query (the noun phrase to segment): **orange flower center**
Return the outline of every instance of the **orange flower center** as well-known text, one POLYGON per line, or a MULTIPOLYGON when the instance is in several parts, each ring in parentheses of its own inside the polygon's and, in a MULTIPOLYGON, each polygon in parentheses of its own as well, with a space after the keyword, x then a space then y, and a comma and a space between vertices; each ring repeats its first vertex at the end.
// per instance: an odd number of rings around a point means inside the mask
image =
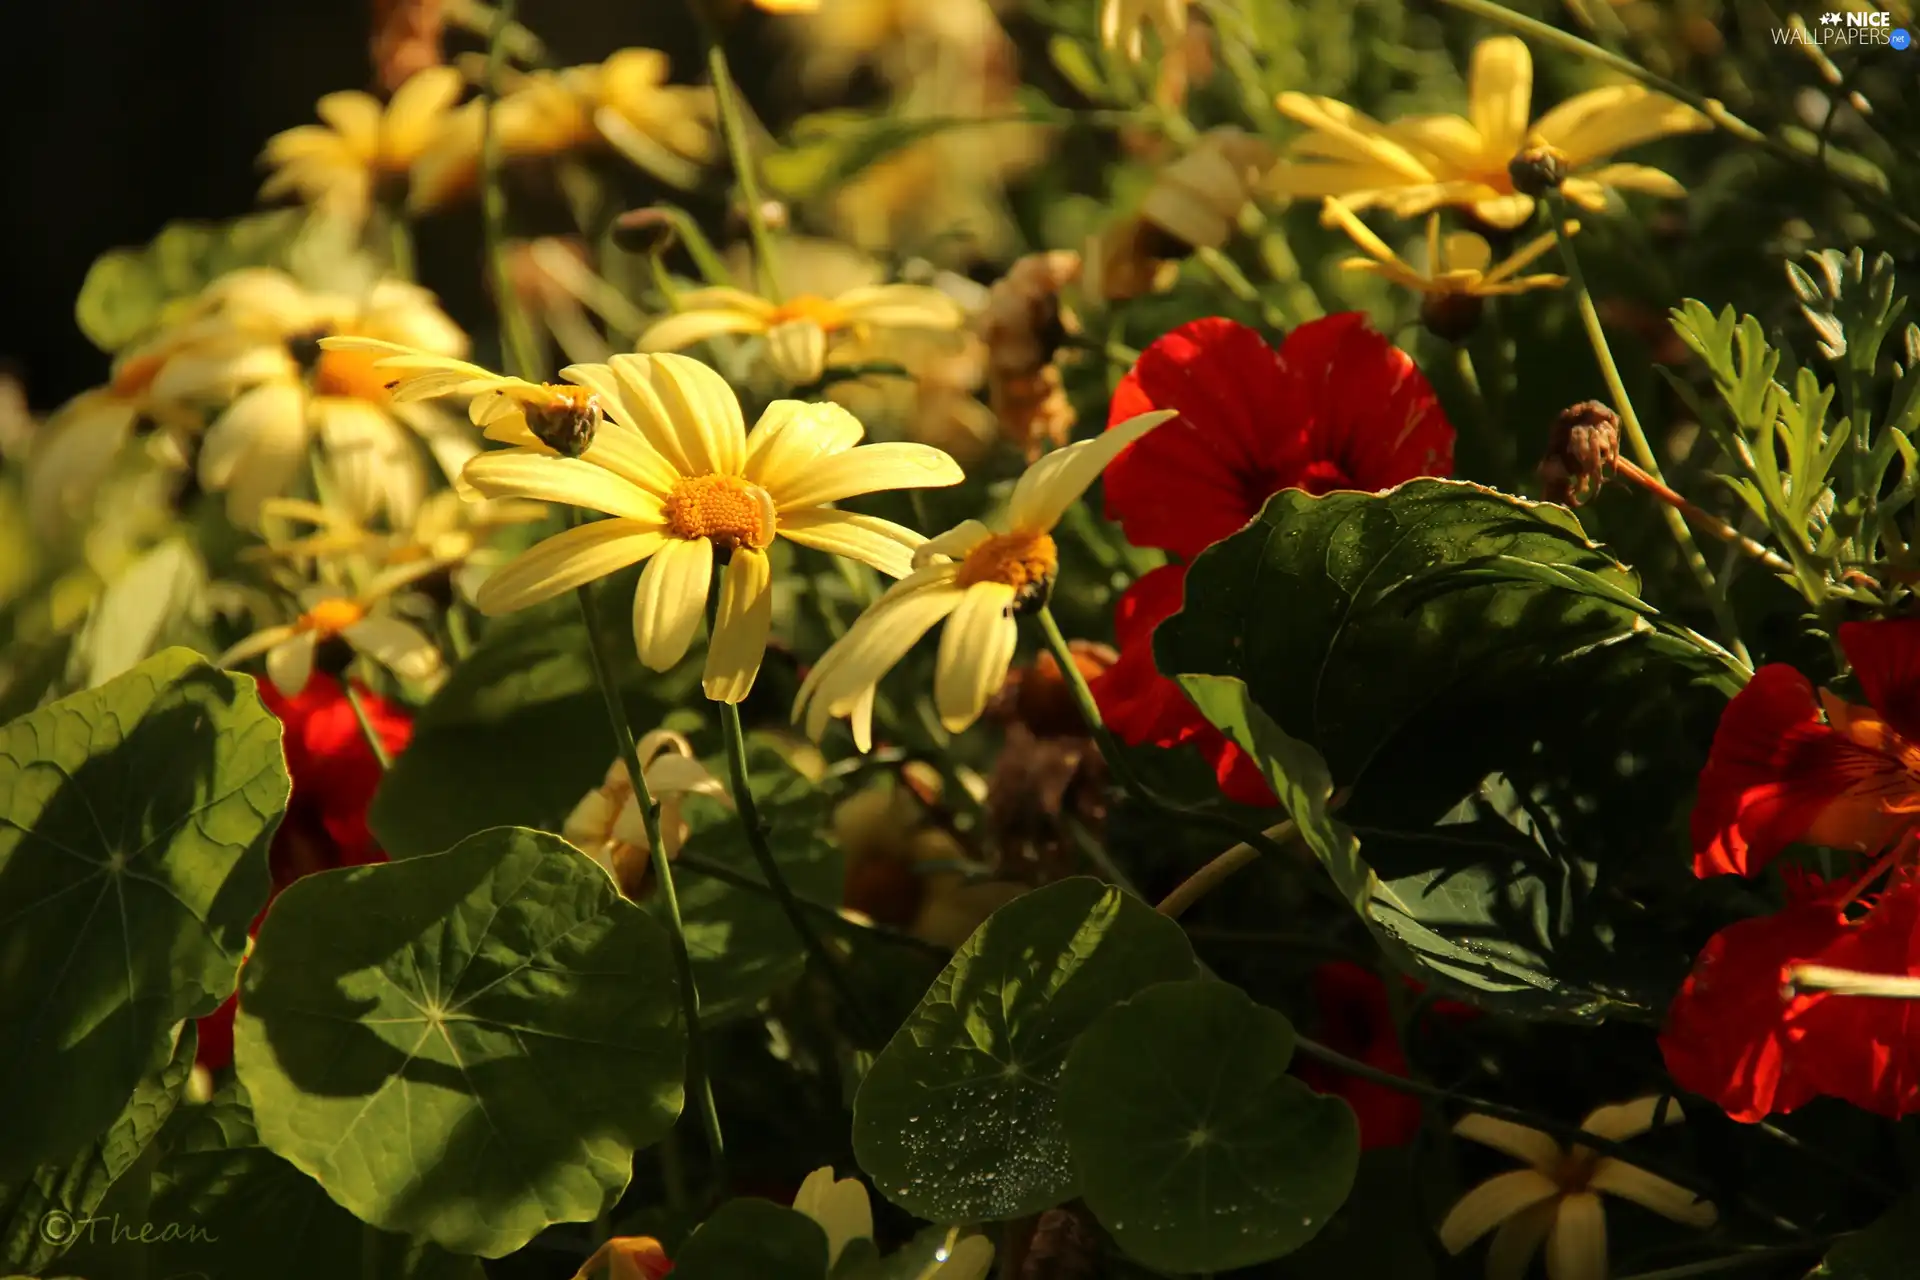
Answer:
POLYGON ((389 397, 387 386, 392 378, 391 372, 375 369, 375 362, 381 358, 378 353, 349 350, 321 350, 313 374, 313 388, 316 395, 355 399, 381 405, 387 404, 389 397))
POLYGON ((303 630, 312 631, 324 638, 334 636, 366 617, 366 610, 354 600, 340 598, 319 601, 301 617, 297 625, 303 630))
POLYGON ((149 352, 131 358, 114 370, 110 385, 110 391, 116 398, 131 399, 146 393, 165 362, 159 354, 149 352))
POLYGON ((959 567, 957 581, 962 588, 986 582, 1003 583, 1023 594, 1031 588, 1044 588, 1055 575, 1058 562, 1056 545, 1048 533, 1033 531, 1015 531, 989 537, 966 554, 959 567))
POLYGON ((765 490, 739 477, 724 475, 705 475, 677 480, 664 508, 671 532, 685 540, 704 538, 729 551, 744 546, 762 550, 773 542, 777 521, 774 501, 765 490))
POLYGON ((777 306, 768 319, 769 327, 798 320, 812 320, 825 332, 831 333, 847 327, 852 321, 846 310, 831 300, 812 294, 801 294, 777 306))

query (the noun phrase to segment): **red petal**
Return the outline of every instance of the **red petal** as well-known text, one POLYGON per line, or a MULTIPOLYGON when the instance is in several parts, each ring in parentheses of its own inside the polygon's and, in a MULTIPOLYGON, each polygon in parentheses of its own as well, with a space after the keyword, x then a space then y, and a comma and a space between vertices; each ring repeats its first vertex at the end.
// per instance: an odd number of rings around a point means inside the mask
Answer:
POLYGON ((1911 815, 1892 811, 1886 801, 1911 794, 1919 784, 1899 761, 1860 745, 1821 721, 1810 681, 1789 666, 1774 664, 1761 668, 1724 711, 1699 786, 1691 827, 1696 875, 1755 874, 1790 844, 1802 840, 1867 851, 1882 847, 1907 824, 1911 815))
MULTIPOLYGON (((366 825, 366 813, 383 774, 339 680, 316 673, 299 696, 288 700, 267 684, 260 685, 263 701, 283 721, 283 743, 293 787, 288 812, 275 842, 284 854, 279 863, 305 871, 323 867, 358 865, 383 859, 366 825)), ((371 691, 358 690, 368 720, 392 758, 404 750, 411 738, 411 721, 407 714, 371 691)))
POLYGON ((1920 618, 1844 623, 1838 630, 1838 639, 1867 700, 1899 734, 1913 742, 1920 743, 1920 618))
POLYGON ((1321 483, 1306 486, 1317 493, 1336 486, 1375 492, 1419 476, 1448 476, 1452 471, 1455 434, 1430 384, 1407 354, 1374 329, 1360 312, 1334 314, 1299 326, 1289 333, 1279 352, 1289 412, 1304 424, 1303 453, 1291 459, 1295 476, 1286 483, 1301 484, 1308 469, 1324 474, 1321 483), (1325 482, 1336 472, 1345 476, 1345 486, 1325 482))
MULTIPOLYGON (((1406 1076, 1409 1068, 1392 1021, 1385 982, 1376 974, 1352 962, 1339 961, 1318 965, 1311 978, 1321 1041, 1338 1052, 1395 1075, 1406 1076)), ((1383 1084, 1359 1078, 1313 1059, 1299 1059, 1293 1073, 1315 1091, 1345 1099, 1357 1115, 1362 1149, 1405 1145, 1416 1136, 1423 1116, 1419 1098, 1383 1084)))
POLYGON ((1792 1020, 1805 1010, 1810 998, 1788 1001, 1783 994, 1784 971, 1789 964, 1817 959, 1847 932, 1841 913, 1831 902, 1800 902, 1775 915, 1737 922, 1710 938, 1672 1005, 1659 1040, 1668 1070, 1677 1086, 1716 1102, 1734 1119, 1752 1124, 1772 1113, 1792 1111, 1820 1093, 1802 1061, 1792 1020))
POLYGON ((230 995, 214 1012, 196 1020, 197 1038, 195 1062, 209 1071, 218 1071, 232 1064, 233 1055, 234 1021, 237 1008, 237 993, 230 995))
MULTIPOLYGON (((1818 1094, 1839 1097, 1875 1114, 1896 1118, 1920 1111, 1920 1001, 1821 994, 1796 1002, 1807 1006, 1794 1016, 1796 1064, 1818 1094)), ((1871 910, 1821 954, 1803 959, 1859 972, 1907 977, 1920 972, 1920 881, 1901 878, 1875 900, 1871 910)))
POLYGON ((1188 560, 1255 517, 1266 497, 1282 486, 1268 464, 1272 458, 1297 452, 1300 432, 1285 393, 1278 356, 1254 329, 1216 316, 1185 324, 1151 343, 1122 381, 1110 402, 1110 426, 1153 409, 1175 409, 1180 414, 1122 452, 1104 471, 1105 508, 1135 546, 1159 547, 1188 560))

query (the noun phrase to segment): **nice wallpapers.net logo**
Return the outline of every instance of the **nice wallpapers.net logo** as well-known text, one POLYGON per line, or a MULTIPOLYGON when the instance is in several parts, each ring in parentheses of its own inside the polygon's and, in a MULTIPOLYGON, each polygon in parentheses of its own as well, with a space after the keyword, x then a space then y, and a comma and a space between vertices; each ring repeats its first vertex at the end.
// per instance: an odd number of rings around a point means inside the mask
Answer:
POLYGON ((1824 47, 1855 46, 1886 46, 1904 52, 1913 42, 1913 37, 1906 29, 1893 25, 1891 13, 1850 11, 1844 13, 1830 11, 1821 14, 1818 27, 1810 27, 1796 22, 1794 26, 1774 29, 1772 34, 1776 44, 1816 44, 1824 47))

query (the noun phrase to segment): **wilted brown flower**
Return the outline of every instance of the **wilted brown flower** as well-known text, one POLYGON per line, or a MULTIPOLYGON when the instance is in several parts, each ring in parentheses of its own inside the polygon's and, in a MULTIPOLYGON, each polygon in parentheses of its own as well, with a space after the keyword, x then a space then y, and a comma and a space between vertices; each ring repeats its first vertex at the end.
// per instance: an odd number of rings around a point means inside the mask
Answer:
POLYGON ((957 947, 994 909, 1023 892, 1025 886, 990 878, 952 829, 940 820, 941 782, 936 772, 911 763, 903 767, 893 785, 870 787, 843 800, 834 810, 831 829, 847 860, 844 899, 847 909, 943 946, 957 947))
POLYGON ((390 94, 416 72, 444 61, 442 42, 444 27, 442 0, 374 0, 370 52, 377 83, 383 92, 390 94))
MULTIPOLYGON (((1106 765, 1089 736, 1070 689, 1053 655, 1043 653, 1028 667, 1014 669, 987 712, 1006 726, 1004 743, 988 781, 986 808, 988 825, 1005 864, 1017 859, 1032 865, 1037 879, 1045 880, 1064 873, 1071 854, 1062 816, 1071 813, 1084 825, 1097 826, 1104 820, 1106 765)), ((1069 645, 1077 668, 1089 680, 1104 672, 1118 657, 1111 645, 1075 640, 1069 645)))
POLYGON ((1544 497, 1549 501, 1576 506, 1593 497, 1619 464, 1619 418, 1611 408, 1597 401, 1585 401, 1561 411, 1554 421, 1547 451, 1538 468, 1544 497))
POLYGON ((1068 331, 1068 319, 1060 305, 1059 290, 1080 275, 1081 257, 1065 250, 1022 256, 992 288, 977 328, 987 347, 987 383, 989 404, 1000 422, 1003 435, 1023 449, 1030 462, 1048 446, 1067 442, 1075 419, 1054 360, 1068 331))

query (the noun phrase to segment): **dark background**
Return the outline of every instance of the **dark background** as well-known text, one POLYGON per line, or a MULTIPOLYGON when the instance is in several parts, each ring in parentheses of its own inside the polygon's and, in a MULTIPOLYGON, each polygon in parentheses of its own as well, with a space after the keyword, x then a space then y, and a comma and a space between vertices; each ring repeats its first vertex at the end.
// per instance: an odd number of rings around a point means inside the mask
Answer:
MULTIPOLYGON (((369 0, 3 0, 10 66, 0 80, 0 159, 7 193, 0 201, 0 368, 24 379, 32 406, 43 411, 104 378, 108 358, 83 337, 73 318, 73 301, 91 261, 110 247, 146 243, 170 219, 225 219, 256 207, 260 146, 281 129, 313 121, 313 102, 335 89, 370 87, 369 0)), ((522 0, 519 16, 563 63, 593 61, 624 45, 645 44, 672 52, 680 80, 695 79, 691 23, 680 0, 522 0)), ((471 327, 479 272, 479 243, 470 205, 419 228, 422 282, 448 292, 450 309, 471 327)), ((449 31, 449 50, 479 47, 473 37, 449 31)))

